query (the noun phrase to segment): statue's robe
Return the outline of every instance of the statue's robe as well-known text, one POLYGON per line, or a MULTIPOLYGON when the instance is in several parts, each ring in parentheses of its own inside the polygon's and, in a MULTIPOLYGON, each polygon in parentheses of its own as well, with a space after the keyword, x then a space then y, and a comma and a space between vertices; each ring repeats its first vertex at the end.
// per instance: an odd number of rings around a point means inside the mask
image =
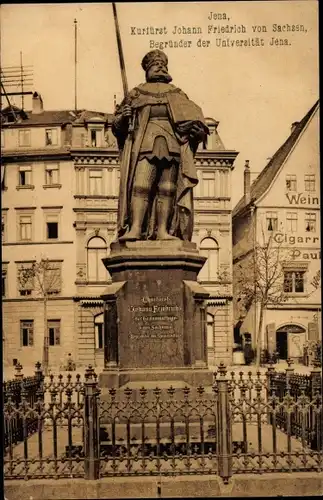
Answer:
MULTIPOLYGON (((194 105, 182 91, 171 84, 158 82, 148 82, 137 87, 130 91, 116 111, 113 122, 112 131, 117 138, 120 151, 120 184, 117 229, 119 238, 129 230, 131 225, 130 212, 132 190, 135 171, 150 115, 151 105, 166 105, 170 122, 175 136, 180 146, 180 156, 174 207, 170 222, 169 233, 183 240, 191 240, 193 231, 193 188, 198 182, 196 168, 194 162, 194 155, 198 146, 198 142, 189 138, 189 130, 195 120, 202 123, 207 134, 208 130, 201 113, 197 113, 192 120, 187 120, 180 123, 175 123, 174 118, 177 112, 182 116, 183 104, 194 105), (122 109, 126 103, 134 109, 133 124, 133 132, 128 133, 128 128, 122 119, 122 109)), ((149 211, 143 230, 143 237, 148 239, 153 237, 156 224, 156 198, 149 211)))

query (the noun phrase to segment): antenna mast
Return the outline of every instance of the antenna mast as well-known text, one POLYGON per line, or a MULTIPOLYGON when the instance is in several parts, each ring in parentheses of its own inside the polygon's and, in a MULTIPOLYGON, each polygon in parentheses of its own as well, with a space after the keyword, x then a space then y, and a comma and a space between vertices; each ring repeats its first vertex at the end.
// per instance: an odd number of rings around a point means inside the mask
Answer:
MULTIPOLYGON (((21 106, 23 111, 24 109, 25 102, 24 96, 33 94, 32 88, 33 84, 33 70, 31 65, 23 66, 22 52, 20 52, 20 66, 13 66, 1 67, 1 98, 5 97, 8 105, 15 120, 16 120, 16 115, 14 111, 13 104, 11 101, 11 97, 17 96, 21 96, 21 106)), ((2 111, 2 98, 1 100, 1 113, 2 111)))
POLYGON ((75 101, 74 108, 75 106, 75 111, 77 111, 77 21, 78 20, 74 19, 74 45, 75 51, 74 55, 75 71, 74 77, 75 81, 75 86, 74 90, 75 94, 75 101))

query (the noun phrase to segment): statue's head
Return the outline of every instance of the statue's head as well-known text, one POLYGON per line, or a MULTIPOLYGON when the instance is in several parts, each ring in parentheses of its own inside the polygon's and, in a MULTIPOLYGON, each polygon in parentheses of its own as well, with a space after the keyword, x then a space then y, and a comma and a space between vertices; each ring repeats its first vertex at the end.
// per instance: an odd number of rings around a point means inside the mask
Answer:
POLYGON ((172 79, 168 72, 168 59, 165 53, 157 49, 149 52, 145 55, 142 61, 142 67, 146 74, 146 82, 164 82, 169 83, 172 79))

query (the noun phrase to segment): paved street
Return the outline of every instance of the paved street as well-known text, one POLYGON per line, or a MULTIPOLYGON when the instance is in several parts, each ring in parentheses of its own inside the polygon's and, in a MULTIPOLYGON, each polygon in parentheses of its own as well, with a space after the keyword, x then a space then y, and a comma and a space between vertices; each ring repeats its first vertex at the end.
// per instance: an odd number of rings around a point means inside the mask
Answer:
MULTIPOLYGON (((250 370, 254 375, 259 370, 262 374, 266 372, 268 368, 268 365, 257 368, 255 365, 232 365, 227 367, 227 371, 241 372, 248 373, 250 370)), ((84 378, 85 368, 84 368, 71 372, 64 371, 52 369, 50 373, 56 376, 62 373, 64 381, 67 375, 72 375, 72 380, 75 380, 75 376, 79 373, 82 379, 84 378)), ((293 367, 295 373, 309 375, 313 367, 309 366, 305 366, 301 364, 292 364, 292 369, 293 367)), ((16 372, 13 366, 8 367, 3 367, 3 376, 4 380, 9 380, 14 378, 16 372)), ((24 366, 22 372, 26 376, 30 376, 34 375, 35 371, 35 366, 24 366)), ((288 366, 286 361, 281 361, 274 365, 276 371, 285 371, 288 366)), ((100 367, 93 367, 98 375, 101 372, 102 368, 100 367)), ((212 371, 216 371, 218 367, 214 366, 210 366, 209 369, 212 371)))

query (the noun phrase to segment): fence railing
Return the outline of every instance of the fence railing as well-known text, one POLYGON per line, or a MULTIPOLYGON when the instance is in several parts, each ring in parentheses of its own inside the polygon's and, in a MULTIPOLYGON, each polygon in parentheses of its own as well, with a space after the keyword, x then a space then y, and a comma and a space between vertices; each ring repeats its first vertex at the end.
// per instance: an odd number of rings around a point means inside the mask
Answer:
POLYGON ((32 395, 27 392, 27 379, 20 377, 20 400, 14 398, 13 385, 4 385, 5 398, 4 415, 6 433, 4 467, 6 479, 80 477, 92 479, 109 476, 215 474, 227 481, 233 474, 290 471, 321 471, 323 467, 322 438, 322 402, 320 389, 321 371, 315 367, 308 377, 297 376, 290 367, 283 373, 277 373, 272 365, 265 373, 227 372, 225 365, 220 365, 215 375, 212 387, 117 389, 100 390, 95 372, 91 366, 86 370, 84 379, 77 375, 43 377, 39 364, 34 375, 40 384, 29 385, 32 395), (20 438, 16 439, 18 425, 20 438))
POLYGON ((44 378, 41 368, 41 364, 37 362, 34 376, 24 377, 22 373, 22 367, 19 362, 15 367, 15 378, 4 383, 3 387, 4 405, 8 404, 9 400, 8 411, 11 407, 11 418, 5 418, 4 423, 4 446, 7 447, 9 443, 16 444, 23 440, 24 432, 29 436, 35 431, 37 424, 37 419, 29 415, 24 415, 17 410, 22 406, 22 401, 30 407, 34 407, 38 398, 41 394, 40 389, 44 378))

